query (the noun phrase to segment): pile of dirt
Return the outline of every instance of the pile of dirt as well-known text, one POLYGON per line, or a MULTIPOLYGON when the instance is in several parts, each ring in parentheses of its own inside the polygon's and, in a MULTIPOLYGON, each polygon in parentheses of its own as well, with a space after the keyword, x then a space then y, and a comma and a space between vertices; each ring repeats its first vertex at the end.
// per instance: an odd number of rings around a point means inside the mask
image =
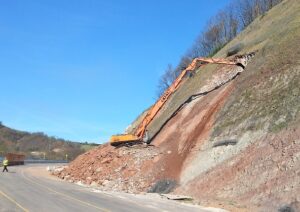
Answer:
POLYGON ((131 147, 123 147, 117 148, 113 147, 108 144, 105 144, 90 151, 80 156, 66 167, 61 170, 53 171, 53 174, 67 181, 82 184, 97 186, 104 190, 117 191, 121 190, 132 193, 143 191, 151 186, 151 182, 156 180, 150 175, 145 175, 152 167, 154 158, 159 157, 160 153, 158 149, 152 146, 147 146, 139 145, 131 147))

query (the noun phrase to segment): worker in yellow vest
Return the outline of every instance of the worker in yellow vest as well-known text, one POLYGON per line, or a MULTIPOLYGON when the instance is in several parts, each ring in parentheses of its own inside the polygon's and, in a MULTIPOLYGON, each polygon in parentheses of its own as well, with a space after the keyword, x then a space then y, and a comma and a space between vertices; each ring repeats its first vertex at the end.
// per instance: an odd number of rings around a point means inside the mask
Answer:
POLYGON ((8 162, 7 158, 4 158, 3 163, 3 168, 4 166, 3 171, 4 173, 4 171, 8 172, 7 165, 8 167, 8 162))

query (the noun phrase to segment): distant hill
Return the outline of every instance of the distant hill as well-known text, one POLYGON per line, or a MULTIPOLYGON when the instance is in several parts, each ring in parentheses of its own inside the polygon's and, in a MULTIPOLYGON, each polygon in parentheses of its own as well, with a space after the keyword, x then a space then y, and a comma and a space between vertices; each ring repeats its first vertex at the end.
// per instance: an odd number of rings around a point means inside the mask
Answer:
POLYGON ((31 158, 42 159, 44 158, 49 159, 65 159, 67 153, 69 161, 75 158, 79 155, 92 148, 99 145, 95 144, 81 143, 69 141, 62 139, 48 136, 41 132, 33 133, 26 132, 13 129, 5 126, 0 122, 0 156, 3 156, 6 152, 24 153, 27 158, 31 158))

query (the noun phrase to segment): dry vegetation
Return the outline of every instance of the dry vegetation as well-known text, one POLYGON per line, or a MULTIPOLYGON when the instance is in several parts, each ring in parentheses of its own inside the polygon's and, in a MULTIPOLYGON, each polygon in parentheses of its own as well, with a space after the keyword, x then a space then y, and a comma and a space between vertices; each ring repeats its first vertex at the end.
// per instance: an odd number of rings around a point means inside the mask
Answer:
MULTIPOLYGON (((227 110, 223 109, 222 115, 224 119, 216 128, 215 135, 226 126, 228 128, 237 123, 235 119, 244 120, 246 116, 255 115, 246 109, 247 105, 251 104, 264 110, 264 114, 270 113, 269 106, 277 104, 277 101, 283 98, 289 98, 292 102, 290 106, 297 104, 297 96, 291 97, 289 94, 290 89, 297 93, 297 89, 293 90, 299 83, 299 72, 295 68, 299 63, 299 51, 296 44, 300 43, 299 30, 299 7, 297 1, 293 1, 289 4, 285 0, 278 9, 276 6, 272 11, 267 11, 260 15, 243 31, 234 39, 227 44, 220 51, 215 54, 216 57, 226 57, 229 50, 238 46, 242 46, 239 53, 241 54, 253 51, 258 51, 256 57, 246 70, 239 81, 240 88, 239 101, 245 101, 246 107, 243 104, 237 105, 235 97, 231 98, 235 105, 226 105, 227 110), (273 89, 273 95, 268 94, 272 86, 276 85, 276 79, 281 74, 285 74, 283 70, 293 67, 289 78, 295 82, 289 84, 289 88, 285 88, 286 92, 281 92, 281 87, 277 89, 273 89), (253 83, 262 79, 266 79, 272 75, 274 77, 267 82, 258 89, 253 90, 253 83), (261 97, 254 97, 251 99, 241 98, 251 94, 249 93, 255 93, 255 95, 261 97), (264 101, 259 101, 254 104, 254 99, 259 99, 264 101), (271 100, 267 100, 266 96, 270 96, 271 100), (238 111, 245 111, 239 114, 238 111), (280 92, 281 96, 276 95, 280 92), (295 7, 291 7, 292 3, 295 7), (252 81, 252 85, 248 84, 252 81)), ((149 134, 151 138, 162 125, 174 112, 178 107, 181 104, 192 95, 198 93, 200 88, 205 82, 211 78, 216 68, 222 66, 214 65, 208 65, 199 69, 193 77, 188 77, 181 87, 174 93, 159 114, 149 126, 149 134)), ((270 129, 274 130, 282 128, 286 125, 281 122, 280 126, 270 126, 270 129)), ((282 104, 281 111, 277 110, 277 114, 281 114, 287 105, 282 104)), ((257 128, 261 127, 260 121, 256 121, 256 126, 250 126, 257 128)), ((288 80, 281 77, 281 81, 288 80)), ((253 116, 252 120, 257 120, 253 116)), ((276 115, 272 118, 275 120, 276 115)), ((290 115, 287 120, 291 119, 290 115)), ((265 121, 261 118, 261 122, 265 121)))
MULTIPOLYGON (((174 68, 169 64, 160 79, 158 84, 157 97, 160 97, 163 93, 171 84, 180 73, 184 69, 189 65, 193 58, 200 57, 211 57, 215 54, 247 27, 258 17, 263 17, 269 10, 282 1, 283 0, 231 0, 229 5, 225 8, 221 10, 213 17, 209 20, 206 26, 198 36, 191 48, 186 52, 179 62, 179 64, 174 68)), ((227 56, 236 53, 244 45, 238 45, 231 50, 227 56)))
POLYGON ((300 62, 300 52, 298 46, 300 43, 300 7, 298 1, 290 1, 289 3, 285 2, 268 13, 258 18, 242 33, 216 55, 221 56, 225 54, 227 49, 239 43, 244 43, 244 47, 243 52, 254 50, 259 50, 259 51, 252 63, 246 68, 246 72, 238 79, 237 90, 231 97, 220 114, 213 135, 217 136, 228 131, 229 129, 233 129, 237 132, 242 133, 248 130, 257 130, 262 129, 273 132, 278 131, 288 126, 289 123, 295 121, 299 117, 300 103, 299 95, 300 97, 300 76, 299 72, 300 62), (270 27, 273 25, 277 27, 270 27))

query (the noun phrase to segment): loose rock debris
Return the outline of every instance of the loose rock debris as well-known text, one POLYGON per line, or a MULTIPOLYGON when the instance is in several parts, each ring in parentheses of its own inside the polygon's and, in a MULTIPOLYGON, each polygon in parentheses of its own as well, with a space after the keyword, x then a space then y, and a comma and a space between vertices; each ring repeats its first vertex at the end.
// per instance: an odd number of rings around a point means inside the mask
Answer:
POLYGON ((144 173, 148 171, 153 164, 152 161, 161 154, 155 146, 146 147, 142 145, 138 145, 131 147, 121 147, 116 149, 108 144, 105 144, 86 153, 80 156, 68 166, 63 168, 53 170, 53 174, 67 181, 72 182, 89 185, 96 186, 103 190, 116 191, 125 191, 131 193, 135 193, 143 191, 151 185, 151 176, 145 176, 144 173))

